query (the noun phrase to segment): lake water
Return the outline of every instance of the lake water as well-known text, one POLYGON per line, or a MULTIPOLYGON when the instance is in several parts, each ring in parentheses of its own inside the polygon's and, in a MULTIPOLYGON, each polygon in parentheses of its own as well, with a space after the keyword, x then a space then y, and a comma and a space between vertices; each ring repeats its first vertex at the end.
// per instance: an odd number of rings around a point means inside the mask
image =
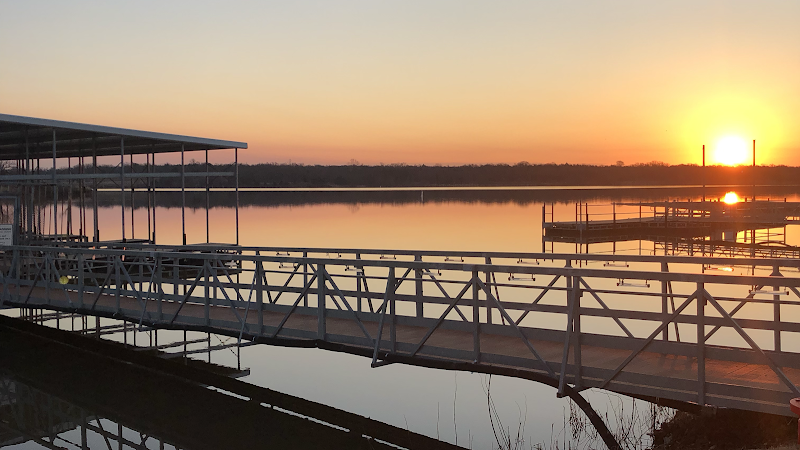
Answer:
MULTIPOLYGON (((240 194, 239 223, 239 244, 251 246, 270 246, 540 252, 543 248, 541 225, 543 208, 557 220, 574 220, 577 201, 589 203, 590 219, 608 213, 611 203, 676 199, 700 199, 700 189, 665 188, 641 190, 449 191, 419 189, 398 191, 247 192, 240 194)), ((241 348, 241 364, 252 371, 245 381, 325 404, 478 450, 497 447, 487 407, 488 375, 445 371, 394 364, 373 369, 366 358, 326 351, 260 345, 241 348)), ((540 443, 569 440, 569 400, 556 398, 555 389, 526 380, 495 376, 491 380, 491 395, 503 426, 515 435, 520 427, 525 449, 540 443)), ((236 241, 234 199, 232 192, 212 194, 208 219, 208 241, 231 244, 236 241)), ((181 243, 181 215, 179 194, 162 193, 157 197, 156 230, 158 244, 181 243)), ((644 412, 649 406, 614 394, 590 390, 584 394, 613 429, 617 420, 629 420, 632 406, 644 412)), ((187 243, 206 242, 205 195, 192 193, 185 213, 187 243)), ((102 197, 100 213, 101 239, 120 238, 120 210, 112 193, 102 197)), ((649 241, 594 245, 591 252, 650 253, 654 246, 649 241)), ((135 237, 146 237, 148 228, 146 211, 137 208, 133 221, 128 214, 128 231, 134 225, 135 237)), ((793 188, 760 189, 758 196, 799 201, 793 188)), ((214 363, 237 366, 235 351, 225 350, 212 353, 214 363)), ((788 227, 785 238, 787 244, 800 245, 800 235, 793 225, 788 227)), ((554 244, 555 252, 575 252, 575 244, 554 244)), ((716 198, 724 194, 726 188, 708 188, 705 195, 716 198)), ((636 212, 619 206, 620 217, 636 212)), ((33 448, 30 443, 11 448, 33 448)), ((740 195, 751 195, 745 187, 740 195)), ((137 199, 139 206, 147 200, 137 199)))

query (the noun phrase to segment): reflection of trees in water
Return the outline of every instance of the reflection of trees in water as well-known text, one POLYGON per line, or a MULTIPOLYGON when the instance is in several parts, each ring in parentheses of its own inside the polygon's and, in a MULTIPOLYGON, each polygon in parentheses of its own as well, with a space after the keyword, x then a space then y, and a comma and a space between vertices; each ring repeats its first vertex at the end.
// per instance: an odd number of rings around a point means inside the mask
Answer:
MULTIPOLYGON (((667 199, 699 199, 702 194, 702 188, 668 188, 633 189, 529 190, 441 190, 373 191, 301 191, 279 192, 272 191, 240 192, 239 201, 241 206, 258 206, 273 207, 294 205, 345 204, 431 204, 454 203, 481 204, 506 204, 529 205, 539 203, 553 203, 571 204, 579 201, 588 203, 605 202, 659 201, 667 199)), ((158 192, 155 196, 155 202, 158 207, 180 208, 182 203, 181 192, 158 192)), ((234 207, 236 199, 236 193, 226 192, 210 192, 208 203, 210 207, 234 207)), ((799 192, 797 187, 759 188, 758 196, 785 197, 799 192)), ((206 205, 206 192, 186 192, 186 207, 194 209, 203 209, 206 205)), ((113 192, 100 192, 98 198, 99 206, 117 206, 121 204, 121 194, 113 192)), ((706 198, 716 198, 722 196, 730 187, 706 188, 706 198)), ((147 207, 147 193, 137 191, 134 203, 137 209, 147 207)), ((129 193, 126 197, 126 207, 132 205, 129 193)))
MULTIPOLYGON (((612 166, 598 166, 575 164, 536 164, 520 163, 515 165, 497 164, 454 166, 418 166, 399 164, 363 166, 354 161, 351 165, 333 166, 289 164, 281 165, 275 164, 239 165, 239 186, 244 187, 286 187, 290 188, 343 187, 473 186, 536 186, 581 185, 587 186, 610 185, 649 185, 700 184, 715 185, 745 183, 794 185, 800 173, 800 168, 781 166, 738 167, 716 166, 702 167, 690 165, 670 166, 664 163, 655 162, 625 166, 621 161, 612 166)), ((234 187, 233 176, 212 176, 209 181, 213 187, 234 187)), ((157 178, 157 187, 181 187, 181 177, 157 178)), ((156 173, 180 173, 180 165, 160 165, 150 168, 156 173)), ((234 173, 233 164, 209 164, 209 172, 234 173)), ((189 177, 185 180, 186 187, 205 187, 205 176, 189 177)), ((190 163, 185 166, 186 173, 205 172, 205 163, 190 163)), ((126 165, 125 173, 146 172, 147 168, 142 164, 126 165)), ((98 173, 119 174, 119 168, 110 166, 98 166, 98 173)), ((102 181, 101 187, 114 187, 114 177, 102 181)))

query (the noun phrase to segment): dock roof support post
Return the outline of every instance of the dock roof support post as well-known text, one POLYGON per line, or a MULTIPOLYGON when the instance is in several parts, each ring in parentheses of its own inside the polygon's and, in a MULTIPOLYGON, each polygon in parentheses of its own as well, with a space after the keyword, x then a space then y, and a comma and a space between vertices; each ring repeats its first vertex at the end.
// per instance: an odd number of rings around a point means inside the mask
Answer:
MULTIPOLYGON (((148 175, 147 182, 147 200, 148 204, 147 209, 147 219, 148 227, 147 240, 151 239, 152 233, 151 213, 152 207, 152 178, 151 174, 150 153, 146 153, 146 171, 148 175)), ((153 145, 151 144, 151 150, 153 145)))
MULTIPOLYGON (((34 185, 30 180, 28 192, 29 196, 27 200, 26 223, 28 238, 31 237, 33 230, 33 209, 34 185)), ((26 169, 26 173, 29 177, 32 173, 31 162, 29 151, 29 130, 26 126, 25 137, 26 169)))
POLYGON ((71 157, 67 156, 67 180, 66 184, 67 186, 67 198, 66 217, 65 233, 70 240, 70 236, 73 234, 72 219, 72 190, 71 167, 71 157))
POLYGON ((235 215, 236 241, 236 245, 239 245, 240 241, 239 236, 239 175, 238 152, 238 148, 235 148, 234 157, 235 155, 235 215))
POLYGON ((209 178, 208 174, 209 170, 208 149, 205 149, 205 167, 206 177, 205 176, 206 193, 206 242, 210 244, 210 236, 209 215, 210 203, 209 182, 209 178))
MULTIPOLYGON (((152 178, 152 203, 153 201, 152 216, 153 223, 152 226, 152 243, 156 245, 156 231, 157 223, 156 219, 157 199, 156 195, 157 185, 157 178, 152 178)), ((153 168, 154 173, 158 170, 155 161, 155 152, 153 147, 151 144, 151 149, 152 153, 151 157, 151 161, 153 168)))
MULTIPOLYGON (((135 184, 136 180, 135 178, 131 178, 131 239, 135 241, 135 184)), ((133 176, 135 171, 134 164, 133 153, 130 154, 131 175, 133 176)))
POLYGON ((181 209, 182 231, 182 241, 183 245, 187 244, 186 230, 185 225, 185 209, 186 205, 185 176, 185 163, 184 159, 185 151, 185 145, 181 143, 181 194, 182 198, 181 209))
POLYGON ((57 213, 58 195, 58 191, 56 181, 56 136, 56 131, 57 130, 53 129, 52 138, 52 173, 53 195, 53 234, 54 238, 58 235, 57 222, 57 213))
POLYGON ((93 216, 94 224, 93 241, 98 243, 99 239, 98 205, 98 189, 97 168, 96 138, 92 137, 92 148, 93 180, 93 216))
MULTIPOLYGON (((83 243, 83 236, 87 234, 86 225, 85 196, 85 182, 83 178, 78 181, 79 187, 79 228, 80 239, 83 243)), ((82 154, 79 158, 79 172, 82 176, 84 174, 85 158, 82 154)))
POLYGON ((120 178, 121 200, 121 220, 122 242, 126 242, 125 225, 125 199, 124 178, 125 174, 124 167, 124 137, 120 137, 120 178))

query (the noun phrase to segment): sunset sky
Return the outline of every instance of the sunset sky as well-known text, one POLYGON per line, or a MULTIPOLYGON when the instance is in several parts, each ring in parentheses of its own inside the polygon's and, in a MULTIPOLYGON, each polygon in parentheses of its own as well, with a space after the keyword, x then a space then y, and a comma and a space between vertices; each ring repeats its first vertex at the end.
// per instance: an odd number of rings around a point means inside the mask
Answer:
POLYGON ((700 163, 702 143, 712 152, 719 140, 758 143, 758 164, 800 165, 800 3, 796 1, 472 1, 130 1, 25 1, 0 1, 0 112, 4 113, 244 141, 250 146, 240 154, 242 162, 360 163, 461 164, 532 162, 612 164, 621 159, 627 164, 657 160, 672 164, 700 163))

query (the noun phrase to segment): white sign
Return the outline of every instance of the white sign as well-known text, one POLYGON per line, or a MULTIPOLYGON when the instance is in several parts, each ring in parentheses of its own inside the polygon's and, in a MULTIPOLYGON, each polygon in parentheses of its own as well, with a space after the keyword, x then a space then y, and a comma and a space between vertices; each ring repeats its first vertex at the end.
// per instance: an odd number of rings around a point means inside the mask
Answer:
POLYGON ((0 246, 10 246, 14 244, 13 239, 14 235, 13 228, 13 224, 0 224, 0 246))

